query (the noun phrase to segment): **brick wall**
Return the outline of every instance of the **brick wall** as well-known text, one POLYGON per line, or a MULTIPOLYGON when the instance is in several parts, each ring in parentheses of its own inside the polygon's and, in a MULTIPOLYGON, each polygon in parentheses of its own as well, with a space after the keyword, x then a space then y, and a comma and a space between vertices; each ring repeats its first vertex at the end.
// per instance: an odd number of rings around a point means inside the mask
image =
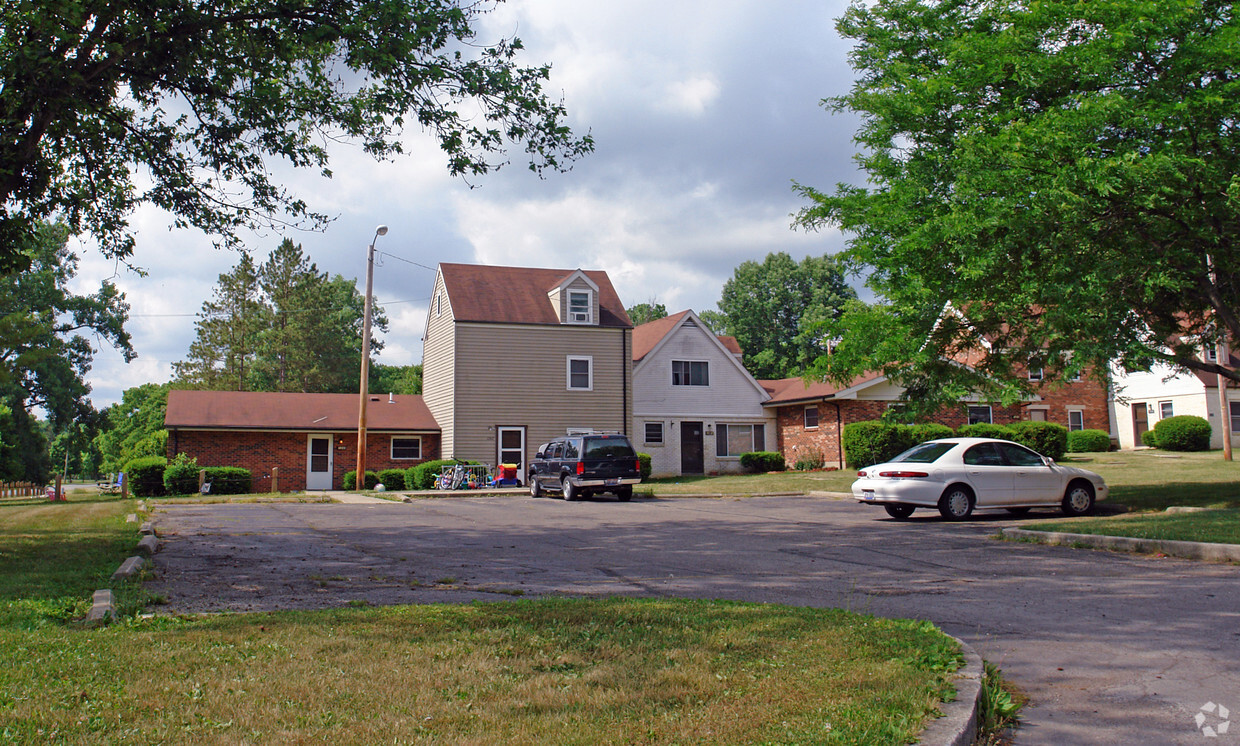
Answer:
MULTIPOLYGON (((171 459, 181 452, 195 458, 200 466, 237 466, 251 470, 254 491, 258 493, 271 492, 271 467, 279 467, 279 492, 305 491, 308 441, 309 432, 267 432, 189 431, 177 430, 170 432, 167 444, 167 456, 171 459)), ((366 470, 375 472, 391 468, 407 469, 423 461, 439 459, 440 439, 439 434, 422 434, 422 460, 392 460, 390 450, 391 435, 368 433, 366 470)), ((357 432, 333 433, 333 489, 342 489, 344 472, 356 469, 357 432)))

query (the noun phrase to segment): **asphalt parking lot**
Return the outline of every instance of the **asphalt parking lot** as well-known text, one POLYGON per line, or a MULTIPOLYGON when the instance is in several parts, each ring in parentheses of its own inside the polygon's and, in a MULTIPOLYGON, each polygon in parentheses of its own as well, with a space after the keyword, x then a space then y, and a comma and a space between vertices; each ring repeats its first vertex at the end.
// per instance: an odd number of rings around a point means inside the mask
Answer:
MULTIPOLYGON (((1207 702, 1225 706, 1240 721, 1240 566, 995 541, 997 529, 1021 524, 1005 514, 980 514, 963 523, 942 523, 933 511, 919 512, 908 522, 891 521, 881 510, 829 498, 641 499, 621 504, 608 496, 580 502, 510 496, 433 499, 404 504, 224 504, 159 507, 154 521, 164 543, 150 589, 166 595, 169 611, 233 611, 331 607, 361 601, 375 604, 484 601, 558 594, 585 596, 633 595, 717 598, 841 608, 879 615, 930 619, 995 662, 1031 696, 1017 744, 1201 743, 1204 736, 1194 718, 1207 702)), ((1230 732, 1208 743, 1240 743, 1240 722, 1230 732)), ((1216 707, 1203 724, 1219 727, 1216 707)))

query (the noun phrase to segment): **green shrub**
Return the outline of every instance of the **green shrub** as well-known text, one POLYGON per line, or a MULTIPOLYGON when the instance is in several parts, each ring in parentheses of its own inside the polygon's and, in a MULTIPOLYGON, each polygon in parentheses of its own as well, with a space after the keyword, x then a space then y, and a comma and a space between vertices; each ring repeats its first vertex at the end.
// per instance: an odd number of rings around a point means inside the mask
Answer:
MULTIPOLYGON (((481 462, 455 459, 440 459, 422 463, 406 471, 412 474, 413 482, 406 476, 406 489, 417 490, 431 490, 436 488, 436 482, 443 466, 452 466, 459 463, 470 465, 477 465, 481 462)), ((518 478, 524 480, 525 476, 519 473, 518 478)), ((349 486, 344 489, 351 489, 349 486)))
POLYGON ((1055 423, 1031 421, 1017 422, 1007 428, 1012 432, 1010 439, 1027 447, 1049 458, 1056 460, 1061 459, 1067 448, 1068 431, 1066 427, 1055 423))
POLYGON ((782 471, 786 469, 785 459, 781 453, 771 452, 747 452, 740 455, 740 464, 747 472, 758 473, 776 471, 782 471))
POLYGON ((639 462, 641 478, 643 481, 648 479, 652 472, 652 456, 647 453, 638 452, 637 454, 639 462))
POLYGON ((799 471, 807 471, 819 469, 825 467, 825 458, 821 452, 813 449, 808 449, 798 453, 793 468, 799 471))
POLYGON ((912 446, 911 437, 911 427, 904 425, 898 425, 877 421, 864 421, 846 425, 843 434, 843 443, 846 465, 855 468, 863 467, 885 462, 912 446))
POLYGON ((198 479, 200 468, 196 459, 181 453, 165 466, 163 480, 166 494, 173 495, 182 495, 193 494, 198 491, 198 479))
POLYGON ((206 467, 206 482, 210 483, 210 493, 219 495, 248 494, 252 492, 252 475, 250 470, 240 467, 217 466, 215 467, 206 467))
POLYGON ((1158 446, 1156 433, 1152 430, 1147 430, 1141 433, 1141 441, 1143 445, 1151 448, 1155 448, 1158 446))
POLYGON ((164 474, 167 462, 166 458, 159 456, 139 456, 126 463, 123 470, 129 485, 129 490, 132 495, 140 497, 160 496, 165 494, 164 481, 164 474))
POLYGON ((1171 451, 1200 451, 1209 450, 1212 427, 1204 418, 1191 415, 1180 415, 1161 420, 1157 423, 1154 429, 1157 444, 1160 449, 1171 451))
POLYGON ((956 434, 960 437, 994 438, 1012 440, 1013 434, 1009 427, 988 423, 977 423, 975 424, 964 425, 957 429, 956 434))
MULTIPOLYGON (((345 472, 343 479, 343 490, 348 491, 356 489, 356 469, 345 472)), ((369 470, 366 470, 365 475, 364 489, 372 491, 379 482, 379 478, 377 473, 369 470)))
POLYGON ((386 490, 391 491, 399 491, 407 489, 406 480, 406 469, 385 469, 378 472, 378 481, 384 485, 386 490))
POLYGON ((1072 453, 1089 452, 1102 452, 1109 451, 1111 443, 1109 433, 1095 428, 1069 432, 1067 442, 1067 451, 1072 453))
POLYGON ((938 423, 919 423, 910 426, 910 437, 913 445, 933 440, 952 437, 954 434, 951 428, 945 425, 938 423))

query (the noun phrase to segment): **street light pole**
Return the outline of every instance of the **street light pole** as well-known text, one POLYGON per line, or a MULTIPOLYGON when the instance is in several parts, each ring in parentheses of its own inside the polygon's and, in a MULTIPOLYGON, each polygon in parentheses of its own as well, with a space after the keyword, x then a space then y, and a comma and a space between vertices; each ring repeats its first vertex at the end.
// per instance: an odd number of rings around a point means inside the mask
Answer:
POLYGON ((372 306, 373 271, 375 244, 379 236, 386 235, 388 229, 386 225, 381 225, 376 228, 375 235, 368 248, 361 358, 357 456, 355 489, 359 491, 365 489, 366 433, 366 415, 368 395, 369 353, 372 306))

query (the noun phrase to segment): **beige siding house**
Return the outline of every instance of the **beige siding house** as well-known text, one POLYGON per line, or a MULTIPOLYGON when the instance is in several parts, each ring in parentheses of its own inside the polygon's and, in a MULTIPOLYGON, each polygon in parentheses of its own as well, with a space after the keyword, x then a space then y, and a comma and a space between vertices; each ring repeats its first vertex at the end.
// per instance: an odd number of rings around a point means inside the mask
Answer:
POLYGON ((639 450, 651 454, 652 476, 741 472, 740 454, 752 451, 775 450, 775 415, 762 405, 770 395, 744 368, 735 338, 715 336, 691 309, 639 326, 634 331, 634 361, 633 384, 635 395, 632 439, 639 450))
POLYGON ((476 460, 488 464, 517 463, 521 475, 538 445, 572 430, 618 431, 627 434, 632 414, 632 325, 606 273, 593 271, 439 264, 423 341, 423 398, 440 426, 442 456, 476 460))

